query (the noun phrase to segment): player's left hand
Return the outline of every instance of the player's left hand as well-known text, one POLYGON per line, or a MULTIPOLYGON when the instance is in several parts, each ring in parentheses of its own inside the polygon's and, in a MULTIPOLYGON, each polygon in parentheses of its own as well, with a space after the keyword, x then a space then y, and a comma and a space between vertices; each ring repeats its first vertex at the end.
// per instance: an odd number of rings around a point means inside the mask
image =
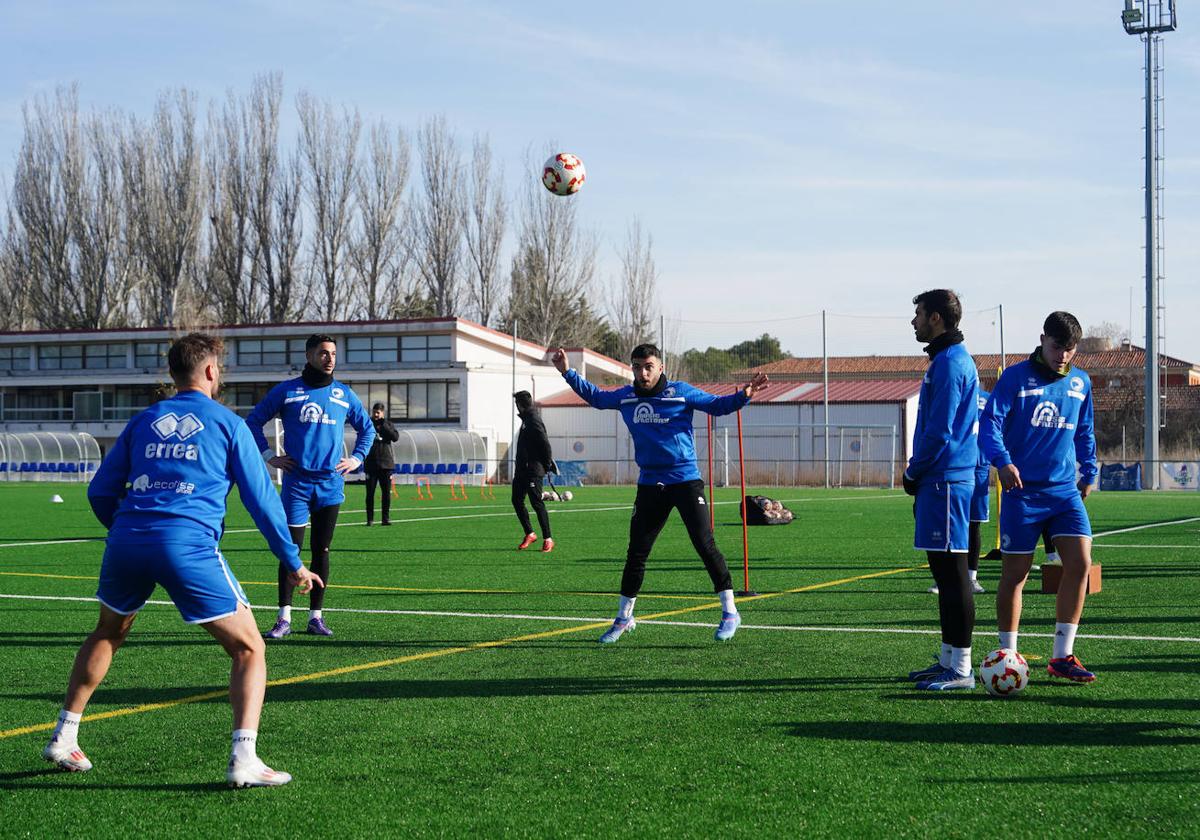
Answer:
POLYGON ((343 476, 356 471, 361 464, 360 460, 354 457, 341 458, 336 467, 336 471, 343 476))
POLYGON ((755 393, 765 387, 768 382, 768 375, 760 372, 755 374, 753 378, 744 386, 743 391, 748 400, 753 397, 755 393))
POLYGON ((905 493, 911 496, 916 496, 919 489, 919 483, 917 480, 910 478, 906 471, 902 476, 902 484, 905 493))
POLYGON ((1085 479, 1081 479, 1077 486, 1081 496, 1081 499, 1086 499, 1094 489, 1094 485, 1089 484, 1085 479))

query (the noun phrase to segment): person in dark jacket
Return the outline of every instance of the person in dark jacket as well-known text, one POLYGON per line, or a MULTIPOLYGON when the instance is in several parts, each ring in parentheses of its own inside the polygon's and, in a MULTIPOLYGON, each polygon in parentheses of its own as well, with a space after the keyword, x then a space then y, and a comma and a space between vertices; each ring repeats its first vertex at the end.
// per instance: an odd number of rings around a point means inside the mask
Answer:
POLYGON ((382 525, 387 526, 391 525, 389 516, 392 485, 392 475, 395 465, 391 444, 398 440, 398 432, 394 426, 386 417, 384 404, 376 401, 372 408, 371 418, 376 434, 375 439, 364 462, 367 524, 369 526, 373 523, 374 507, 374 497, 376 485, 381 489, 381 509, 382 525))
POLYGON ((512 492, 512 502, 525 535, 517 550, 524 550, 533 544, 538 538, 532 527, 524 501, 527 495, 537 516, 543 535, 542 552, 550 552, 554 547, 548 515, 542 496, 542 482, 547 473, 555 471, 550 445, 544 424, 529 392, 521 391, 514 394, 517 411, 522 423, 517 440, 512 492))

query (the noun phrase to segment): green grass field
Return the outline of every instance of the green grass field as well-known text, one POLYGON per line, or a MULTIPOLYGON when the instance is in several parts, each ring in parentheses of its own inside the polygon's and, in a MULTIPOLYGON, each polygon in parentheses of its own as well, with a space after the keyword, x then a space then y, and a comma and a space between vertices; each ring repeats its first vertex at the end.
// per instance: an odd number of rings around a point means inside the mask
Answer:
MULTIPOLYGON (((798 516, 790 527, 751 529, 751 584, 763 597, 741 603, 745 624, 729 645, 711 639, 719 610, 681 524, 674 518, 655 547, 638 607, 639 628, 612 647, 595 644, 614 612, 633 488, 581 488, 573 502, 552 505, 557 549, 550 554, 514 551, 520 532, 506 497, 452 503, 440 487, 433 502, 415 502, 403 487, 393 528, 364 528, 360 487, 351 487, 336 537, 326 614, 334 639, 297 636, 268 646, 269 689, 259 742, 260 756, 296 777, 286 788, 229 792, 223 785, 231 717, 225 696, 195 699, 226 687, 229 661, 203 630, 184 625, 171 605, 148 604, 89 708, 79 738, 96 766, 89 774, 61 774, 39 759, 77 648, 95 621, 94 590, 102 546, 81 485, 0 485, 0 812, 5 836, 225 836, 263 832, 263 836, 795 837, 802 836, 1196 836, 1200 820, 1200 512, 1192 494, 1098 494, 1089 501, 1105 589, 1089 599, 1076 649, 1100 679, 1093 685, 1054 684, 1046 676, 1054 598, 1028 590, 1021 648, 1034 656, 1031 685, 1021 696, 1000 701, 979 690, 937 697, 918 693, 902 678, 936 651, 936 606, 923 556, 911 550, 911 501, 896 491, 778 489, 798 516)), ((273 619, 275 563, 234 500, 223 549, 267 628, 273 619)), ((741 537, 734 489, 717 491, 717 538, 741 582, 741 537)), ((982 561, 975 659, 996 646, 993 596, 999 561, 982 561)))

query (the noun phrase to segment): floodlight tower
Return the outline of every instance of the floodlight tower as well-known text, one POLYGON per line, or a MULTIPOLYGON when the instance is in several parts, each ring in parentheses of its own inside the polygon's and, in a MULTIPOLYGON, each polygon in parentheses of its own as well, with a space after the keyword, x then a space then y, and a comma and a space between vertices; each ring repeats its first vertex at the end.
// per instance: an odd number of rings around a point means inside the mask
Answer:
POLYGON ((1159 225, 1161 221, 1158 202, 1160 157, 1158 148, 1159 132, 1159 107, 1162 101, 1159 74, 1159 61, 1162 33, 1175 30, 1177 26, 1175 0, 1125 0, 1122 21, 1126 33, 1140 37, 1144 43, 1145 55, 1145 265, 1146 300, 1144 447, 1143 454, 1149 487, 1159 489, 1159 468, 1160 394, 1158 372, 1159 318, 1159 225))

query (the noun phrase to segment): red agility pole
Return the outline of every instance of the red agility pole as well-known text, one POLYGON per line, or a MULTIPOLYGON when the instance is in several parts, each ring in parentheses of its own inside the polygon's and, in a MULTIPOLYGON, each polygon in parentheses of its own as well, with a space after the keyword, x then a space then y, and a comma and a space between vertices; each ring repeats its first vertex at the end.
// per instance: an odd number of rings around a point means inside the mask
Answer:
POLYGON ((750 589, 749 574, 748 533, 747 522, 745 465, 741 413, 739 409, 737 413, 737 422, 739 457, 739 469, 741 480, 741 511, 743 538, 744 572, 744 590, 737 594, 743 597, 757 595, 750 589))
POLYGON ((706 415, 707 419, 708 477, 708 498, 710 517, 710 530, 715 530, 715 516, 712 504, 713 500, 713 419, 712 415, 706 415))

